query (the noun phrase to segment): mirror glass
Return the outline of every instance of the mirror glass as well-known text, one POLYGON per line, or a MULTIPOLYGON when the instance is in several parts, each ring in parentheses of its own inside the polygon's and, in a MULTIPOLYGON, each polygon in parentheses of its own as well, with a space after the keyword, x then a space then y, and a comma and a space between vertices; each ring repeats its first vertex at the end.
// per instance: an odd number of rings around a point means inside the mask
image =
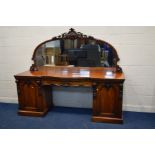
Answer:
POLYGON ((113 49, 109 44, 104 42, 100 43, 99 43, 94 39, 87 39, 89 40, 81 39, 58 39, 54 40, 51 40, 43 43, 39 46, 37 48, 34 56, 34 60, 38 67, 39 66, 66 66, 66 65, 86 67, 101 67, 99 66, 107 67, 111 67, 116 65, 115 62, 117 58, 116 58, 114 54, 113 49))

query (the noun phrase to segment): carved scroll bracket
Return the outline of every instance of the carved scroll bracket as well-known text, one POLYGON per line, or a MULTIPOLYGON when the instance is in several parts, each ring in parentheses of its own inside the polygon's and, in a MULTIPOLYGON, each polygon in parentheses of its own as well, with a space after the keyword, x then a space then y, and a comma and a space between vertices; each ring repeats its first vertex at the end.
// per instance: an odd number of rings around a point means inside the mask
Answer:
POLYGON ((16 81, 15 81, 17 85, 17 92, 19 96, 20 94, 20 90, 19 83, 20 81, 16 79, 16 81))
POLYGON ((32 64, 30 68, 30 71, 38 71, 38 66, 37 68, 36 64, 32 64))
POLYGON ((92 87, 93 89, 93 97, 96 97, 97 96, 98 88, 98 84, 97 83, 93 83, 92 87))
POLYGON ((121 84, 123 83, 119 84, 119 98, 122 102, 123 94, 123 84, 121 84))

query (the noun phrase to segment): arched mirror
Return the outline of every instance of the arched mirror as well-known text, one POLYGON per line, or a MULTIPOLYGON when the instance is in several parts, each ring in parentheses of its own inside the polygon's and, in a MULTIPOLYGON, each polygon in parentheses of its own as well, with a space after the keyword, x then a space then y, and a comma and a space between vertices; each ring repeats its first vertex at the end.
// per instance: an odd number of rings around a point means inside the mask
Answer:
POLYGON ((119 60, 116 50, 112 45, 102 40, 97 39, 91 36, 88 36, 76 31, 72 28, 71 28, 68 33, 65 33, 57 37, 55 37, 42 43, 37 46, 34 52, 32 59, 34 62, 30 69, 32 71, 36 71, 41 66, 59 66, 90 67, 116 67, 116 71, 121 71, 121 68, 116 64, 119 60))

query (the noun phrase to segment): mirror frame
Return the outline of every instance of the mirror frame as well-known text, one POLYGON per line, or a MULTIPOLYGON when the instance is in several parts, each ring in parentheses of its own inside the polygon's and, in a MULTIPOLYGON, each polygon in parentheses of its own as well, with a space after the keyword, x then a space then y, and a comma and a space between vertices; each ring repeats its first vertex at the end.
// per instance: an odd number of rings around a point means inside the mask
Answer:
POLYGON ((97 39, 91 36, 88 36, 80 32, 76 32, 73 28, 71 28, 68 33, 64 33, 58 36, 54 37, 51 39, 45 41, 39 44, 35 49, 33 53, 32 60, 34 62, 30 68, 30 71, 38 71, 38 67, 35 61, 35 56, 38 48, 42 45, 48 42, 62 39, 69 39, 73 40, 78 39, 85 40, 85 42, 88 42, 90 40, 94 40, 97 44, 101 45, 99 44, 107 44, 112 50, 113 54, 115 58, 114 63, 115 65, 112 67, 116 67, 116 72, 122 72, 122 68, 117 64, 120 59, 118 56, 116 49, 109 43, 103 40, 97 39))

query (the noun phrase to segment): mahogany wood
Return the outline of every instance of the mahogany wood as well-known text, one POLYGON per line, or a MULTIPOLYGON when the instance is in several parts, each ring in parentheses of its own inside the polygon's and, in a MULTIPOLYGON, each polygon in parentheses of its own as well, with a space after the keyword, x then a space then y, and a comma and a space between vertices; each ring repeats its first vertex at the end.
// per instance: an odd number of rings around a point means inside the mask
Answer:
POLYGON ((93 93, 93 109, 92 120, 96 122, 123 123, 122 114, 122 104, 123 88, 123 84, 125 79, 123 73, 115 72, 116 68, 91 67, 69 67, 63 66, 49 67, 41 66, 43 67, 38 67, 38 71, 28 71, 15 75, 17 86, 18 97, 19 103, 19 109, 18 113, 21 115, 34 116, 42 116, 46 114, 49 109, 53 106, 52 101, 52 94, 51 92, 52 86, 72 86, 76 87, 81 86, 88 87, 92 87, 93 93), (107 77, 107 71, 113 71, 113 77, 107 77))
MULTIPOLYGON (((93 97, 93 107, 92 121, 98 122, 121 123, 123 122, 122 113, 123 84, 125 79, 123 74, 122 69, 117 63, 119 59, 116 49, 112 45, 107 42, 95 38, 91 36, 87 36, 80 32, 76 32, 75 30, 71 28, 68 33, 63 33, 63 34, 46 41, 45 41, 38 45, 34 51, 32 58, 34 62, 30 68, 30 71, 28 71, 15 75, 17 86, 18 97, 19 103, 19 107, 18 114, 22 115, 31 116, 44 116, 53 105, 52 92, 52 86, 67 86, 77 87, 81 86, 88 87, 92 87, 93 97), (101 46, 109 47, 111 52, 113 56, 112 61, 111 68, 97 67, 78 67, 56 66, 54 67, 40 66, 44 64, 39 64, 35 61, 39 59, 37 59, 37 52, 40 47, 44 44, 56 40, 60 40, 62 43, 68 39, 72 41, 77 40, 77 46, 79 49, 82 44, 87 45, 85 44, 90 44, 91 41, 101 46), (113 73, 111 77, 106 73, 110 71, 113 73)), ((62 45, 61 50, 63 54, 64 48, 62 45)))

